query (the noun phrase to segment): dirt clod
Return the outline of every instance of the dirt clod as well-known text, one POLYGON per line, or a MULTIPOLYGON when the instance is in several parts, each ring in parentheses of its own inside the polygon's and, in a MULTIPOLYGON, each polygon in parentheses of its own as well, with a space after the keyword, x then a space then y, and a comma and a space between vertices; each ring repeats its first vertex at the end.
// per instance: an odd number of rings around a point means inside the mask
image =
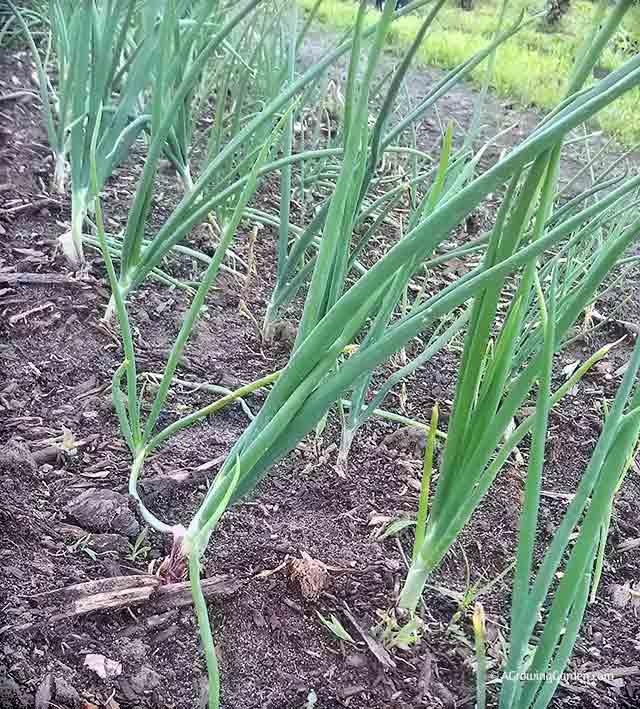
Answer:
POLYGON ((265 333, 264 338, 267 345, 275 345, 281 349, 290 350, 294 343, 297 335, 297 329, 293 323, 285 320, 279 320, 270 324, 265 333))
POLYGON ((328 572, 326 566, 321 562, 312 558, 307 554, 303 554, 302 559, 290 559, 288 568, 291 578, 299 583, 303 597, 307 600, 316 600, 326 585, 328 578, 328 572))
POLYGON ((140 670, 129 678, 129 684, 132 690, 137 694, 142 694, 146 692, 149 692, 158 687, 162 681, 162 676, 149 667, 145 665, 140 668, 140 670))
POLYGON ((135 639, 123 638, 119 645, 119 649, 122 657, 131 662, 139 663, 145 660, 149 654, 149 647, 141 639, 137 638, 135 639))
POLYGON ((72 686, 62 677, 56 676, 54 681, 55 687, 55 699, 56 703, 66 708, 73 709, 79 709, 81 703, 81 699, 76 689, 72 686))
POLYGON ((126 555, 128 548, 128 538, 120 534, 108 533, 92 535, 88 541, 88 546, 94 551, 99 554, 112 553, 122 555, 126 555))
POLYGON ((6 673, 6 668, 0 665, 0 706, 4 709, 24 709, 30 705, 30 700, 29 696, 11 676, 6 673))
POLYGON ((417 457, 422 457, 426 448, 427 434, 425 428, 418 426, 405 426, 384 437, 382 444, 390 451, 399 451, 404 453, 408 453, 417 457))
POLYGON ((65 512, 70 519, 89 531, 96 532, 114 532, 134 536, 139 532, 139 525, 134 515, 129 508, 129 501, 127 497, 107 489, 89 488, 68 503, 65 508, 65 512))
POLYGON ((6 445, 4 449, 0 451, 0 469, 9 473, 33 473, 36 469, 36 462, 25 444, 16 440, 11 440, 6 445))
POLYGON ((628 582, 624 584, 613 584, 611 588, 611 595, 614 605, 620 608, 624 608, 630 606, 632 610, 636 612, 640 611, 640 581, 634 583, 628 582))
POLYGON ((80 709, 81 701, 79 694, 66 680, 61 677, 55 677, 49 672, 44 678, 40 684, 36 693, 34 709, 50 709, 53 707, 59 707, 59 709, 80 709))

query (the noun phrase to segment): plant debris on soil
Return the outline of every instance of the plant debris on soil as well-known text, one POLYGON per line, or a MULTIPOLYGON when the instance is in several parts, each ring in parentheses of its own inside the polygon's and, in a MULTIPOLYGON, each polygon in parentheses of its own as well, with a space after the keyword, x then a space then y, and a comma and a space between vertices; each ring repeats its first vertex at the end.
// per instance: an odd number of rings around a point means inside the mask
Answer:
MULTIPOLYGON (((147 532, 126 492, 129 458, 111 404, 111 376, 123 357, 116 332, 100 320, 110 295, 102 260, 93 253, 83 274, 70 274, 55 244, 70 216, 69 198, 50 193, 51 162, 35 96, 17 89, 31 90, 29 53, 2 49, 0 53, 0 94, 17 91, 17 98, 0 103, 0 642, 0 708, 29 707, 194 709, 206 701, 206 675, 193 611, 181 580, 159 592, 158 565, 170 551, 154 532, 147 532)), ((319 438, 301 443, 260 485, 253 496, 225 514, 206 555, 203 572, 223 679, 222 697, 224 709, 397 709, 475 706, 473 632, 462 594, 495 579, 512 563, 525 468, 512 459, 427 588, 420 642, 407 648, 385 649, 371 630, 393 605, 404 575, 408 546, 397 538, 378 538, 384 522, 416 510, 423 443, 414 432, 380 420, 368 421, 355 439, 346 475, 338 475, 335 466, 339 429, 332 417, 319 438), (337 617, 355 642, 337 638, 317 617, 337 617)), ((596 603, 589 606, 569 669, 584 678, 562 680, 553 707, 640 707, 640 630, 637 590, 640 579, 640 481, 637 463, 616 498, 603 578, 596 603)), ((275 232, 265 227, 254 247, 256 271, 247 290, 242 276, 224 273, 178 369, 186 385, 174 384, 163 422, 208 402, 211 394, 187 382, 206 382, 232 388, 277 370, 286 362, 289 341, 265 344, 247 310, 261 322, 275 275, 275 232)), ((578 384, 562 406, 551 414, 540 528, 541 546, 547 542, 583 470, 600 429, 603 399, 616 390, 634 335, 619 323, 639 321, 638 272, 596 304, 605 318, 614 303, 627 299, 616 320, 581 338, 557 362, 557 371, 625 334, 628 338, 578 384)), ((147 504, 172 524, 185 523, 198 505, 217 466, 247 424, 246 412, 235 404, 176 436, 150 459, 141 487, 147 504)), ((185 294, 150 281, 130 298, 142 373, 160 372, 189 298, 185 294)), ((457 355, 451 348, 408 378, 406 403, 389 398, 386 407, 424 421, 437 400, 445 422, 455 383, 457 355)), ((509 590, 505 580, 481 597, 487 616, 490 668, 499 668, 508 634, 509 590)), ((123 223, 142 159, 136 152, 109 181, 103 207, 114 226, 123 223)), ((461 85, 443 113, 465 125, 475 93, 461 85)), ((159 222, 178 198, 174 175, 164 174, 153 214, 159 222)), ((440 130, 428 117, 419 129, 419 144, 428 148, 440 130)), ((410 90, 418 95, 432 75, 413 72, 410 90)), ((277 187, 266 183, 259 194, 266 205, 278 200, 277 187)), ((246 259, 250 228, 245 228, 233 248, 246 259)), ((478 229, 492 221, 492 204, 478 214, 478 229)), ((255 413, 265 396, 259 391, 245 402, 255 413)), ((501 136, 501 145, 521 138, 516 129, 501 136)), ((308 57, 321 46, 312 34, 308 57)))

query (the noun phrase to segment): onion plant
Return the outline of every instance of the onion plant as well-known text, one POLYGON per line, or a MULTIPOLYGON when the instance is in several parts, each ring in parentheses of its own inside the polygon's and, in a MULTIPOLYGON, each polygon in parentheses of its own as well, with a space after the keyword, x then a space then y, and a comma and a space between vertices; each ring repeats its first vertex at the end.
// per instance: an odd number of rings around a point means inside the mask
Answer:
MULTIPOLYGON (((403 607, 414 610, 427 577, 439 563, 504 462, 503 451, 510 452, 511 437, 494 459, 496 447, 508 434, 509 425, 539 376, 541 350, 540 339, 528 338, 538 344, 529 350, 526 365, 514 376, 512 370, 518 340, 528 327, 527 316, 531 294, 540 282, 537 264, 534 260, 524 271, 496 341, 495 351, 489 363, 485 358, 506 281, 498 278, 473 305, 440 474, 422 549, 413 562, 399 601, 403 607)), ((524 237, 535 206, 536 210, 530 239, 531 247, 546 240, 545 225, 552 215, 562 140, 536 157, 527 172, 518 193, 518 178, 512 178, 497 216, 484 262, 490 268, 514 255, 524 237)), ((590 303, 599 286, 603 265, 612 268, 620 254, 619 247, 634 236, 635 221, 620 234, 612 233, 588 266, 581 282, 553 312, 557 314, 557 322, 553 323, 554 347, 558 347, 582 309, 590 303)), ((590 37, 578 57, 565 102, 528 138, 535 141, 556 118, 582 101, 589 91, 579 92, 607 41, 630 6, 629 0, 621 0, 612 10, 600 29, 590 37)), ((637 187, 637 181, 631 179, 594 205, 573 216, 567 209, 547 235, 563 230, 575 220, 580 228, 586 223, 585 216, 605 215, 606 209, 637 187)))
MULTIPOLYGON (((214 211, 224 222, 226 209, 230 209, 246 184, 249 175, 243 174, 243 167, 253 164, 260 145, 253 143, 256 135, 264 135, 264 129, 285 112, 295 97, 315 83, 327 68, 352 48, 354 38, 348 38, 292 82, 286 83, 280 92, 274 97, 209 158, 189 193, 185 195, 159 230, 145 243, 145 226, 152 202, 154 180, 176 113, 201 76, 202 67, 221 47, 234 30, 255 11, 261 0, 247 0, 245 4, 228 16, 194 59, 171 94, 171 98, 167 103, 164 91, 153 91, 151 105, 151 138, 143 171, 121 240, 119 287, 124 298, 159 266, 167 253, 185 238, 192 228, 206 219, 214 211), (248 144, 255 145, 238 166, 230 163, 231 159, 248 144)), ((159 30, 159 43, 164 46, 175 24, 176 0, 167 0, 159 30)), ((162 82, 170 71, 167 57, 162 53, 158 62, 157 75, 162 82)), ((260 176, 284 166, 280 160, 262 166, 260 176)), ((430 0, 417 0, 395 15, 400 16, 411 9, 424 5, 430 0)), ((290 156, 295 161, 311 160, 319 155, 302 154, 290 156)), ((375 25, 363 30, 363 37, 372 35, 376 29, 375 25)), ((108 314, 113 313, 113 300, 108 314)))
MULTIPOLYGON (((505 671, 500 706, 509 709, 547 706, 569 658, 584 611, 590 586, 591 569, 602 539, 593 531, 605 529, 610 518, 612 497, 619 488, 637 444, 640 433, 640 384, 637 380, 640 350, 638 345, 614 406, 618 421, 603 432, 581 483, 532 583, 532 555, 535 542, 546 431, 550 411, 590 368, 616 344, 607 345, 586 360, 556 392, 551 392, 551 374, 554 350, 558 344, 555 333, 558 275, 554 272, 550 285, 548 304, 543 296, 540 284, 536 284, 544 342, 535 413, 526 417, 510 436, 487 472, 491 478, 527 433, 533 434, 527 474, 512 600, 512 639, 505 671), (535 642, 534 626, 538 623, 543 604, 551 599, 551 607, 541 641, 547 640, 546 651, 537 650, 530 665, 525 664, 525 655, 530 645, 535 642), (550 588, 559 574, 567 549, 576 538, 590 549, 577 559, 574 550, 565 564, 559 588, 551 595, 550 588), (606 470, 610 477, 606 496, 593 488, 606 470), (587 520, 586 512, 595 506, 594 520, 587 520), (541 678, 546 674, 548 678, 541 687, 541 678)), ((427 528, 427 507, 437 420, 436 406, 426 448, 412 560, 415 560, 423 547, 427 528)), ((485 676, 478 666, 478 701, 483 703, 486 692, 485 676)), ((482 479, 477 488, 483 488, 487 481, 482 479)))
POLYGON ((551 321, 547 319, 547 334, 542 375, 539 386, 531 453, 521 519, 511 613, 511 642, 500 694, 500 707, 504 709, 541 709, 549 705, 573 649, 589 597, 594 562, 598 549, 601 529, 607 524, 612 500, 625 473, 630 458, 636 451, 640 434, 640 339, 636 344, 630 363, 585 472, 534 576, 532 554, 535 543, 544 449, 544 435, 549 412, 548 397, 554 336, 551 321), (535 643, 535 651, 529 662, 523 663, 530 643, 535 643), (542 612, 543 620, 539 634, 535 632, 542 612))
MULTIPOLYGON (((415 558, 400 599, 402 607, 414 609, 428 575, 437 566, 510 454, 528 431, 523 423, 509 436, 511 422, 530 393, 540 372, 540 340, 520 369, 513 369, 517 344, 529 325, 525 304, 539 277, 537 270, 524 273, 515 293, 502 278, 494 282, 495 290, 483 292, 482 299, 475 302, 471 313, 456 396, 452 409, 438 485, 433 499, 422 550, 415 558), (501 296, 510 297, 512 304, 496 337, 492 330, 501 296), (495 336, 495 344, 488 358, 489 343, 495 336)), ((590 302, 603 278, 616 264, 621 252, 637 235, 637 220, 619 234, 614 232, 588 268, 580 285, 552 311, 557 321, 554 328, 556 350, 560 348, 575 321, 590 302)), ((482 270, 498 266, 497 258, 512 258, 513 243, 518 241, 531 204, 536 204, 529 191, 534 181, 542 178, 535 162, 518 197, 514 197, 514 182, 505 196, 482 270), (516 202, 510 218, 506 218, 509 202, 516 202), (500 253, 500 246, 507 250, 500 253)), ((531 248, 561 232, 569 233, 595 213, 608 207, 633 188, 631 184, 622 186, 600 202, 542 235, 542 226, 527 248, 531 248)), ((545 220, 543 205, 538 208, 538 222, 545 220)), ((526 346, 532 343, 534 337, 530 334, 526 346)))
MULTIPOLYGON (((356 432, 381 404, 392 389, 446 346, 462 329, 468 321, 468 313, 461 313, 447 328, 444 321, 436 328, 420 353, 410 361, 406 361, 381 384, 373 396, 367 399, 373 376, 372 372, 365 373, 353 389, 348 415, 343 415, 341 443, 338 454, 338 469, 344 471, 346 467, 348 454, 356 432)), ((444 137, 440 160, 432 185, 420 200, 416 200, 409 213, 408 226, 409 230, 432 212, 440 201, 445 201, 464 187, 473 176, 482 151, 464 164, 465 153, 452 158, 452 126, 450 125, 444 137)), ((424 297, 425 286, 432 266, 437 259, 431 259, 421 265, 425 275, 423 284, 413 302, 409 303, 407 284, 411 274, 418 270, 415 263, 408 264, 406 270, 398 273, 394 282, 387 292, 361 346, 366 348, 386 331, 397 309, 402 312, 416 307, 424 297)), ((476 247, 475 243, 458 248, 455 254, 448 254, 445 259, 467 254, 476 247)))
MULTIPOLYGON (((0 7, 0 47, 10 46, 15 41, 22 41, 22 37, 24 30, 18 21, 13 8, 7 4, 0 7)), ((20 9, 20 15, 27 25, 31 34, 32 38, 46 36, 46 18, 36 5, 32 7, 24 7, 20 9)))
MULTIPOLYGON (((162 48, 167 68, 163 77, 158 76, 158 65, 154 64, 150 69, 152 76, 153 94, 163 92, 162 101, 164 105, 169 104, 182 75, 191 68, 205 40, 205 30, 215 29, 217 3, 204 2, 196 3, 181 3, 176 7, 174 31, 166 34, 166 40, 162 48)), ((186 93, 181 102, 177 104, 173 122, 165 138, 164 153, 176 169, 185 191, 189 192, 193 185, 190 163, 193 132, 193 95, 199 79, 205 71, 205 67, 201 65, 201 72, 194 83, 194 88, 186 93)), ((153 32, 161 19, 166 8, 166 4, 159 9, 155 4, 147 4, 141 11, 140 31, 143 37, 153 32)), ((151 133, 151 123, 145 123, 146 133, 151 133)), ((142 113, 150 114, 152 110, 143 108, 142 113)), ((141 103, 146 103, 147 97, 141 97, 141 103)))
MULTIPOLYGON (((369 238, 379 226, 376 216, 382 219, 405 193, 407 188, 414 191, 435 176, 432 169, 418 170, 418 161, 429 157, 414 148, 403 149, 398 143, 403 134, 413 128, 448 90, 466 77, 493 53, 499 45, 508 39, 523 26, 521 17, 511 28, 497 32, 493 40, 483 49, 451 71, 431 88, 420 102, 390 127, 390 120, 396 108, 396 100, 402 88, 405 75, 425 38, 444 2, 437 0, 425 19, 409 49, 395 71, 389 77, 388 87, 383 91, 383 82, 376 88, 382 106, 369 137, 368 157, 352 229, 365 224, 373 218, 373 228, 368 228, 359 242, 356 253, 350 256, 345 273, 335 276, 345 278, 353 265, 357 254, 365 248, 369 238), (369 194, 371 188, 377 187, 376 169, 386 156, 394 153, 404 154, 413 159, 413 177, 407 186, 397 185, 382 194, 369 194)), ((264 328, 266 334, 311 276, 315 263, 318 238, 326 227, 331 189, 327 198, 317 210, 307 227, 295 237, 293 244, 289 244, 290 235, 285 219, 288 215, 291 193, 289 176, 281 181, 281 210, 278 242, 276 283, 266 312, 264 328)), ((346 127, 349 119, 347 108, 352 100, 352 89, 356 74, 350 75, 346 87, 344 121, 346 127)), ((342 126, 343 154, 346 150, 347 130, 342 126)), ((465 150, 470 145, 472 136, 471 130, 465 142, 465 150)), ((293 135, 284 149, 290 153, 293 135)), ((462 153, 458 158, 457 172, 463 159, 462 153)), ((350 241, 342 245, 347 251, 350 241)))
MULTIPOLYGON (((593 575, 589 597, 589 603, 595 602, 603 570, 606 546, 610 529, 611 519, 613 514, 614 498, 619 491, 640 450, 640 446, 636 446, 625 463, 622 469, 615 488, 614 493, 611 497, 603 520, 600 529, 595 562, 593 571, 593 575)), ((608 415, 608 407, 604 398, 606 415, 608 415)))
MULTIPOLYGON (((487 329, 495 317, 495 309, 506 276, 526 266, 520 296, 516 298, 496 348, 497 353, 480 391, 476 391, 475 369, 465 364, 467 374, 458 399, 470 402, 477 398, 489 407, 478 431, 474 428, 479 418, 459 417, 447 439, 458 442, 449 451, 472 450, 464 471, 448 478, 441 472, 423 546, 413 564, 400 604, 413 609, 432 563, 434 569, 499 470, 502 461, 525 434, 517 429, 482 479, 482 459, 490 460, 510 421, 538 378, 542 362, 541 352, 532 357, 501 402, 505 373, 513 345, 510 335, 522 325, 521 302, 536 281, 535 259, 579 228, 584 221, 620 197, 616 193, 593 206, 594 212, 580 213, 542 235, 554 170, 548 163, 548 154, 571 128, 637 82, 640 63, 636 57, 614 75, 567 103, 524 143, 435 211, 395 246, 375 266, 340 297, 304 337, 255 420, 231 452, 193 523, 195 528, 215 510, 240 466, 232 498, 249 490, 270 465, 312 429, 338 395, 352 384, 359 374, 374 367, 429 325, 436 317, 467 301, 474 292, 481 295, 472 312, 468 352, 486 352, 487 329), (368 315, 377 307, 395 273, 408 259, 428 254, 485 195, 511 177, 511 181, 485 263, 400 320, 370 347, 359 349, 340 369, 334 370, 337 357, 365 323, 368 315), (521 244, 523 229, 540 192, 544 201, 533 237, 521 244), (519 173, 534 160, 520 193, 516 190, 519 173), (443 494, 443 477, 451 484, 443 494), (437 504, 449 505, 436 515, 437 504), (466 449, 462 440, 470 436, 466 449)), ((558 316, 554 344, 573 324, 628 245, 639 236, 640 222, 635 221, 600 252, 587 277, 558 316)), ((313 280, 302 323, 317 311, 318 296, 314 297, 313 280)), ((335 245, 322 239, 320 253, 330 265, 335 245)), ((318 277, 327 278, 327 265, 318 277)), ((321 270, 319 258, 314 276, 321 270)))
MULTIPOLYGON (((226 60, 216 67, 211 93, 216 98, 208 138, 208 159, 214 158, 228 139, 238 133, 241 128, 280 92, 284 78, 284 70, 283 45, 285 33, 282 10, 275 7, 274 3, 264 3, 252 14, 251 22, 238 26, 226 39, 224 45, 226 60)), ((234 156, 233 161, 238 164, 252 152, 252 147, 259 143, 257 138, 240 147, 240 156, 234 156)), ((291 38, 295 44, 296 26, 290 28, 291 38)))
MULTIPOLYGON (((559 219, 548 229, 562 141, 568 133, 640 83, 640 57, 635 57, 590 88, 572 95, 544 120, 530 136, 483 173, 421 213, 413 227, 370 268, 351 281, 343 278, 350 266, 350 253, 341 240, 349 242, 376 149, 368 124, 371 83, 394 15, 395 0, 387 0, 380 21, 365 30, 366 2, 361 3, 353 35, 309 71, 291 83, 204 167, 201 175, 148 247, 142 248, 143 225, 149 206, 148 197, 172 111, 161 115, 158 106, 153 109, 157 126, 123 244, 120 277, 115 272, 105 238, 100 207, 96 204, 96 219, 123 341, 125 359, 114 374, 113 393, 116 412, 133 457, 129 488, 148 524, 174 536, 173 564, 186 558, 209 672, 209 706, 219 707, 219 677, 205 601, 200 590, 200 561, 214 528, 228 506, 249 493, 272 466, 318 425, 331 407, 363 377, 445 317, 454 318, 461 308, 469 310, 465 349, 440 475, 420 546, 416 549, 399 604, 413 610, 429 573, 438 564, 492 482, 507 456, 534 424, 521 425, 501 447, 503 435, 520 406, 547 370, 549 359, 599 287, 640 232, 638 218, 606 240, 577 287, 562 304, 557 304, 558 272, 541 284, 540 267, 549 251, 558 248, 586 223, 631 190, 625 183, 595 204, 559 219), (280 130, 286 127, 292 98, 336 57, 352 48, 350 75, 354 79, 361 45, 368 36, 373 36, 361 82, 349 81, 344 122, 344 155, 324 221, 294 351, 284 368, 158 430, 162 409, 183 348, 266 163, 269 147, 280 140, 280 130), (148 415, 144 417, 126 301, 127 295, 208 211, 220 196, 197 198, 223 161, 231 156, 241 137, 250 135, 278 115, 277 133, 260 147, 249 174, 227 189, 221 227, 222 236, 184 320, 148 415), (230 451, 187 527, 165 524, 146 507, 137 489, 147 456, 182 429, 218 411, 223 405, 268 384, 272 386, 263 406, 230 451), (423 298, 370 341, 366 336, 390 289, 407 283, 450 237, 451 231, 489 195, 506 185, 506 191, 481 264, 439 292, 423 298), (512 381, 509 376, 511 357, 523 328, 532 290, 549 315, 540 322, 546 333, 512 381), (512 301, 503 323, 498 314, 498 306, 507 291, 512 301), (493 329, 499 331, 490 360, 485 355, 493 329), (512 281, 518 285, 515 295, 506 288, 512 281), (550 285, 550 296, 547 300, 540 293, 550 285), (479 382, 476 375, 481 362, 484 373, 479 382)), ((209 42, 216 46, 255 4, 249 1, 209 42)), ((173 98, 174 105, 190 87, 188 74, 173 98)), ((553 400, 550 394, 543 402, 546 414, 553 400)), ((423 3, 416 2, 397 12, 396 16, 423 3)))
POLYGON ((50 49, 55 60, 56 74, 55 87, 46 74, 47 57, 43 60, 26 23, 12 2, 8 0, 30 44, 36 65, 44 120, 55 163, 53 182, 59 192, 65 191, 67 165, 70 165, 72 201, 71 230, 61 237, 62 248, 72 264, 79 265, 83 260, 82 229, 92 197, 90 183, 90 146, 95 129, 98 110, 104 106, 104 114, 97 142, 98 175, 97 188, 101 189, 117 164, 123 159, 142 129, 147 117, 138 113, 137 106, 141 94, 147 85, 151 66, 158 53, 158 34, 151 32, 132 47, 130 40, 137 10, 136 0, 95 0, 78 3, 67 0, 49 0, 48 17, 51 36, 50 49))
MULTIPOLYGON (((155 428, 185 345, 194 327, 208 291, 215 280, 224 254, 234 237, 247 203, 255 192, 258 173, 281 129, 280 123, 273 132, 270 140, 263 145, 233 210, 228 219, 222 226, 222 237, 199 285, 170 354, 148 417, 143 421, 142 391, 138 389, 138 376, 133 338, 126 304, 119 290, 117 277, 106 238, 100 201, 97 195, 95 201, 97 234, 104 258, 114 297, 115 307, 122 336, 125 359, 115 372, 112 383, 113 401, 121 429, 134 458, 129 487, 131 493, 139 502, 141 511, 146 521, 158 531, 173 534, 175 539, 181 540, 185 533, 184 527, 164 524, 145 507, 138 493, 137 482, 146 456, 182 429, 212 414, 229 403, 249 394, 256 389, 267 386, 280 376, 278 372, 228 394, 220 400, 171 424, 157 433, 155 428), (121 394, 121 383, 126 377, 126 397, 121 394)), ((205 601, 199 583, 199 563, 200 551, 230 500, 230 492, 223 506, 207 519, 197 535, 190 536, 189 572, 191 576, 194 601, 204 643, 209 675, 210 707, 219 707, 219 685, 217 663, 211 635, 205 601)), ((99 114, 93 141, 92 177, 94 189, 97 185, 97 163, 95 157, 100 118, 99 114)), ((179 557, 176 562, 177 568, 169 571, 180 573, 181 561, 179 557)), ((281 122, 287 122, 286 113, 281 122)))
MULTIPOLYGON (((163 48, 165 69, 162 78, 158 72, 158 65, 153 67, 153 90, 151 96, 157 101, 159 97, 154 95, 161 91, 163 95, 161 99, 164 108, 173 108, 173 122, 166 132, 163 152, 176 169, 187 195, 193 188, 191 157, 194 123, 207 118, 212 108, 214 117, 211 123, 208 157, 217 154, 221 145, 225 122, 231 115, 237 123, 247 113, 244 98, 248 86, 255 92, 256 72, 253 61, 244 59, 249 49, 247 40, 255 35, 253 26, 260 16, 271 16, 271 2, 262 2, 251 15, 251 21, 241 22, 213 47, 207 45, 209 37, 224 25, 226 9, 216 0, 200 0, 189 2, 184 1, 175 3, 175 30, 167 35, 163 48), (183 90, 182 79, 186 74, 190 77, 188 90, 183 90), (179 90, 181 101, 171 102, 179 90), (241 92, 234 93, 238 85, 242 86, 241 92)), ((166 11, 172 11, 165 1, 160 7, 149 5, 143 9, 141 28, 144 37, 160 22, 166 11)), ((259 147, 269 135, 269 128, 259 138, 255 136, 252 144, 259 147)), ((265 39, 276 32, 263 28, 265 39)), ((245 171, 249 173, 254 160, 250 160, 245 171)), ((272 75, 268 67, 263 70, 266 75, 272 75)), ((149 122, 147 131, 150 135, 153 127, 149 122)), ((151 114, 153 109, 149 105, 146 112, 151 114)))
MULTIPOLYGON (((566 301, 588 272, 588 263, 593 261, 602 245, 603 226, 606 225, 612 239, 627 227, 633 205, 626 196, 640 185, 636 178, 626 182, 619 199, 608 208, 602 208, 594 218, 586 219, 582 227, 555 253, 547 259, 541 271, 541 278, 545 279, 553 267, 562 273, 559 297, 566 301)), ((373 373, 366 373, 353 390, 348 414, 343 417, 342 438, 338 456, 338 468, 344 470, 348 453, 356 431, 382 402, 389 392, 406 377, 429 360, 456 335, 468 320, 469 312, 462 313, 444 332, 436 330, 419 355, 388 377, 367 403, 367 396, 373 373)), ((439 166, 431 188, 410 213, 409 228, 435 208, 440 200, 446 201, 473 176, 473 168, 480 155, 463 168, 454 162, 450 166, 451 134, 449 130, 444 138, 439 166)), ((535 328, 537 309, 534 289, 528 295, 530 313, 524 313, 522 332, 510 354, 509 377, 513 377, 536 346, 540 346, 542 335, 541 328, 535 328)), ((390 288, 367 334, 363 347, 383 333, 399 303, 406 278, 399 274, 394 287, 390 288)), ((557 223, 559 216, 574 214, 595 194, 620 183, 619 179, 602 180, 585 194, 576 197, 550 217, 542 229, 547 231, 557 223)), ((559 197, 556 185, 557 171, 550 176, 546 199, 547 203, 555 203, 559 197)), ((470 244, 461 248, 455 255, 468 253, 484 246, 489 239, 489 235, 482 235, 470 244)), ((434 259, 424 264, 425 274, 433 263, 446 261, 446 255, 442 260, 434 259)), ((473 139, 471 132, 465 137, 465 145, 469 145, 473 139)), ((412 307, 420 303, 421 289, 412 307)), ((406 288, 403 297, 404 306, 407 307, 406 288)), ((484 367, 486 361, 486 352, 480 362, 484 367)), ((487 339, 487 349, 491 346, 493 340, 487 339)))

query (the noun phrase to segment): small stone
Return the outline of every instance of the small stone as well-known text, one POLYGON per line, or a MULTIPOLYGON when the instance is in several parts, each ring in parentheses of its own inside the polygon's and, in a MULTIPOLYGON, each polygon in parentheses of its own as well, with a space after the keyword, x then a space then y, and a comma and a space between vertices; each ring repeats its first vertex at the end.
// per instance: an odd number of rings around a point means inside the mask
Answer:
POLYGON ((198 685, 199 685, 199 703, 198 705, 199 709, 207 709, 208 705, 208 682, 206 676, 200 678, 198 685))
POLYGON ((118 680, 118 684, 120 688, 120 692, 126 701, 132 703, 138 703, 138 697, 136 693, 133 689, 129 680, 125 677, 119 677, 118 680))
POLYGON ((84 665, 97 674, 102 679, 109 679, 120 676, 122 672, 122 666, 120 662, 109 658, 101 654, 90 653, 85 656, 84 665))
POLYGON ((350 686, 343 687, 338 690, 339 695, 344 699, 355 696, 367 690, 363 685, 348 685, 350 686))
POLYGON ((172 609, 161 614, 154 615, 147 618, 146 623, 147 628, 155 630, 165 628, 172 623, 178 614, 176 609, 172 609))
POLYGON ((157 633, 153 640, 155 646, 161 645, 166 642, 170 638, 180 633, 179 629, 177 625, 172 625, 167 628, 157 633))
POLYGON ((134 536, 139 532, 139 525, 133 513, 129 508, 129 501, 127 497, 118 493, 105 489, 89 488, 68 503, 65 508, 67 516, 84 528, 93 532, 114 532, 134 536))

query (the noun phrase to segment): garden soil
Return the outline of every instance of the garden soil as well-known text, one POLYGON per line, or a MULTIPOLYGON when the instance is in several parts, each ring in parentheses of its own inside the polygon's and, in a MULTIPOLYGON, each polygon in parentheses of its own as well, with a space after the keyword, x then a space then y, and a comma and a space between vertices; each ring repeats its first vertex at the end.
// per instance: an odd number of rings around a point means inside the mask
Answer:
MULTIPOLYGON (((43 594, 93 580, 99 590, 136 576, 143 587, 170 549, 170 540, 153 533, 141 536, 143 524, 126 494, 130 460, 111 405, 111 377, 123 357, 115 326, 101 320, 110 294, 101 257, 90 250, 84 272, 71 273, 57 247, 57 237, 69 226, 69 197, 50 191, 52 164, 33 91, 31 64, 25 51, 2 49, 0 59, 0 708, 36 707, 193 709, 205 704, 205 667, 191 605, 158 601, 156 592, 121 608, 81 612, 70 594, 43 594)), ((203 576, 215 582, 209 605, 221 667, 223 709, 404 709, 475 706, 473 635, 464 593, 496 581, 480 598, 487 614, 490 667, 501 660, 509 630, 509 566, 513 560, 527 451, 510 461, 425 591, 420 642, 385 655, 371 638, 387 621, 405 575, 409 538, 377 538, 384 521, 416 510, 423 439, 382 419, 368 422, 356 436, 346 471, 336 469, 339 419, 333 414, 323 432, 304 441, 244 500, 225 514, 204 558, 203 576), (319 620, 337 616, 355 642, 340 641, 319 620)), ((274 280, 275 232, 265 227, 251 246, 251 224, 244 224, 233 248, 253 269, 222 273, 182 360, 161 420, 165 424, 217 397, 194 383, 236 388, 286 364, 291 328, 269 345, 262 341, 259 328, 274 280)), ((568 677, 561 683, 553 707, 640 707, 640 607, 631 590, 640 588, 640 475, 636 463, 616 499, 603 576, 596 602, 589 606, 569 669, 606 674, 590 683, 568 677)), ((551 416, 539 530, 540 549, 549 540, 584 469, 602 424, 602 397, 613 397, 635 336, 623 322, 639 323, 640 303, 637 271, 596 303, 600 314, 616 311, 614 320, 592 333, 586 328, 556 361, 556 384, 563 381, 571 364, 624 335, 626 339, 582 380, 551 416)), ((240 405, 233 405, 176 436, 147 462, 141 486, 146 500, 155 513, 171 523, 188 524, 220 462, 249 421, 240 405)), ((186 293, 149 281, 129 298, 140 373, 150 393, 189 303, 186 293)), ((406 381, 406 396, 390 395, 385 408, 425 422, 437 400, 444 428, 450 408, 460 349, 452 346, 406 381)), ((123 227, 143 158, 136 149, 106 185, 103 204, 109 229, 123 227)), ((528 133, 540 115, 488 99, 487 138, 512 122, 487 159, 528 133)), ((468 126, 476 92, 462 84, 440 105, 441 120, 468 126)), ((150 225, 160 225, 180 196, 174 174, 161 173, 150 225)), ((490 226, 500 195, 495 195, 456 234, 461 240, 490 226)), ((428 151, 439 143, 440 126, 432 114, 418 128, 419 146, 428 151)), ((412 98, 419 98, 439 75, 435 70, 413 71, 409 83, 412 98)), ((264 210, 278 209, 278 184, 265 183, 258 198, 264 210)), ((314 32, 303 50, 309 62, 331 38, 314 32)), ((568 180, 580 171, 585 153, 578 143, 570 148, 568 180)), ((197 270, 193 263, 176 260, 167 267, 186 279, 197 270)), ((211 233, 202 226, 190 242, 210 253, 211 233)), ((431 275, 430 287, 440 287, 456 275, 449 267, 431 275)), ((376 246, 380 251, 398 235, 387 225, 376 246)), ((245 402, 255 413, 265 397, 260 391, 245 402)))

